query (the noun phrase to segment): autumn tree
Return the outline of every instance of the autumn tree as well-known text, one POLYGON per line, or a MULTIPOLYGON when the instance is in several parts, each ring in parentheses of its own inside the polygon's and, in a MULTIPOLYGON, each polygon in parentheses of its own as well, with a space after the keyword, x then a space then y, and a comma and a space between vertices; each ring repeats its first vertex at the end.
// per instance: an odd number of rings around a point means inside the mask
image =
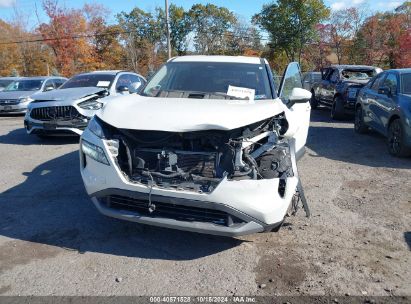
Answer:
POLYGON ((328 17, 330 13, 329 9, 325 6, 322 0, 277 0, 279 1, 266 5, 264 5, 262 11, 253 17, 254 22, 270 34, 271 46, 280 51, 284 51, 290 61, 297 61, 301 62, 301 59, 304 47, 314 39, 316 35, 316 25, 320 23, 328 17))
POLYGON ((197 52, 201 54, 220 54, 224 52, 225 47, 224 35, 231 30, 233 26, 237 21, 237 19, 231 11, 224 7, 219 7, 213 4, 201 5, 203 4, 194 4, 188 12, 194 36, 194 44, 197 52))

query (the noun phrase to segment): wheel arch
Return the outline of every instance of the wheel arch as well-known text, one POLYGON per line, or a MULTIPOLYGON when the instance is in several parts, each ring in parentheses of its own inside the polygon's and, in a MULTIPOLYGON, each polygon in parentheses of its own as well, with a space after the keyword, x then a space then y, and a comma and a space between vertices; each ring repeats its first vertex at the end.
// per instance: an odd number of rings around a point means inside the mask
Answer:
POLYGON ((391 124, 394 120, 401 119, 400 115, 399 115, 396 113, 392 115, 389 120, 387 126, 387 130, 391 124))

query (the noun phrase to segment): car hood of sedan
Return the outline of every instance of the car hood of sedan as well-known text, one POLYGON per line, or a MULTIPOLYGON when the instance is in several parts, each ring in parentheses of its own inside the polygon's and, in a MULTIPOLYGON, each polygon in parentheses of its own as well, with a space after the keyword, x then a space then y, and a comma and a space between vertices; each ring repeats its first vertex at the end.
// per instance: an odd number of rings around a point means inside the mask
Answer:
POLYGON ((33 94, 35 92, 31 91, 4 91, 0 92, 0 99, 5 100, 3 99, 8 99, 12 100, 21 98, 29 96, 33 94))
POLYGON ((224 100, 173 98, 162 98, 146 97, 133 94, 132 95, 113 98, 96 114, 105 122, 117 128, 124 129, 178 132, 185 132, 207 130, 230 130, 245 126, 274 116, 286 111, 287 107, 282 103, 280 99, 272 100, 260 100, 253 102, 241 100, 224 100))
POLYGON ((99 93, 106 91, 106 89, 97 87, 80 87, 76 88, 58 89, 50 91, 34 94, 31 98, 35 99, 34 103, 48 101, 53 101, 74 100, 79 99, 91 95, 99 93))

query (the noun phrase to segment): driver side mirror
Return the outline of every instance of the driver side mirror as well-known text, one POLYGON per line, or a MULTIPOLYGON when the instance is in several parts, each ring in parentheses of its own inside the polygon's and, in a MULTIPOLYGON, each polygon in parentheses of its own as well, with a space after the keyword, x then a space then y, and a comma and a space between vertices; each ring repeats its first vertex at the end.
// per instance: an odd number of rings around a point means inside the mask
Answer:
POLYGON ((378 89, 378 94, 389 96, 391 96, 391 88, 387 87, 382 87, 378 89))
POLYGON ((126 86, 120 86, 117 88, 117 92, 122 93, 124 93, 129 92, 129 88, 126 86))
POLYGON ((287 107, 290 108, 295 104, 300 103, 304 103, 308 102, 311 98, 312 94, 310 91, 303 89, 299 88, 295 88, 291 91, 291 95, 289 97, 289 102, 287 103, 287 107))
POLYGON ((45 87, 44 91, 46 92, 49 91, 54 90, 54 87, 52 86, 49 86, 45 87))

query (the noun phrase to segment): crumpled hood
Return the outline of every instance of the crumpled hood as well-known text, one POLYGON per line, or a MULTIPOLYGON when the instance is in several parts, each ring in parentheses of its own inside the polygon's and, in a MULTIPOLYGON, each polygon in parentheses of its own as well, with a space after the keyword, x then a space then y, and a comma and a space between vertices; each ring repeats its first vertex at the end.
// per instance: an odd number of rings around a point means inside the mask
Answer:
POLYGON ((251 124, 271 117, 281 113, 287 110, 286 106, 279 100, 261 100, 250 103, 246 101, 226 100, 195 99, 177 98, 161 98, 147 97, 134 94, 128 96, 116 97, 109 101, 96 115, 100 117, 105 122, 117 128, 126 129, 177 132, 184 132, 206 130, 230 130, 251 124))
POLYGON ((104 88, 92 87, 81 87, 77 88, 58 89, 50 91, 34 94, 31 98, 35 99, 35 103, 45 101, 56 101, 71 100, 75 100, 104 91, 104 88))
POLYGON ((36 91, 9 91, 5 92, 3 91, 1 92, 0 93, 0 99, 17 99, 29 96, 30 96, 36 91))

